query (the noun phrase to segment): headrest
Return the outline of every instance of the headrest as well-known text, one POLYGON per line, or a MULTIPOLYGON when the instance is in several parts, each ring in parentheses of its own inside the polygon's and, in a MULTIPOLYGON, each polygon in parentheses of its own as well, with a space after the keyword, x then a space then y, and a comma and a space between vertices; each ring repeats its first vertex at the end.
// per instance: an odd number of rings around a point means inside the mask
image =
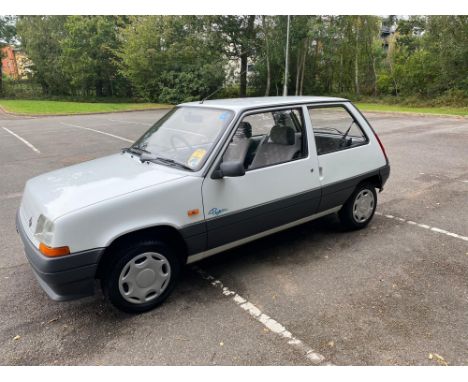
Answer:
POLYGON ((250 123, 248 122, 241 122, 235 134, 236 137, 241 139, 246 138, 248 138, 247 139, 252 137, 252 127, 250 123))
POLYGON ((292 127, 275 125, 271 130, 270 133, 270 138, 273 143, 284 145, 293 145, 295 144, 295 140, 296 138, 294 129, 292 127))

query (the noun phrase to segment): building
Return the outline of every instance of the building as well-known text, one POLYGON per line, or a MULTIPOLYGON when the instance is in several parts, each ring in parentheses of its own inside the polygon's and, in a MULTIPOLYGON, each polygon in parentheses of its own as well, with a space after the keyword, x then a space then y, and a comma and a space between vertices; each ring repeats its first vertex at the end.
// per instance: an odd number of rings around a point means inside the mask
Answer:
POLYGON ((27 57, 25 53, 22 49, 16 48, 14 50, 16 62, 18 73, 19 79, 24 79, 31 78, 32 74, 32 61, 27 57))
POLYGON ((7 45, 1 48, 1 57, 2 70, 2 74, 15 80, 28 78, 32 72, 31 71, 31 67, 32 63, 29 59, 21 49, 10 45, 7 45))
POLYGON ((382 45, 385 50, 387 51, 389 47, 390 42, 396 32, 397 26, 396 24, 392 24, 394 25, 388 26, 382 25, 380 32, 380 37, 382 41, 382 45))
POLYGON ((7 45, 1 48, 2 66, 2 73, 6 76, 14 79, 18 79, 19 77, 18 69, 16 61, 15 54, 14 50, 12 46, 7 45))

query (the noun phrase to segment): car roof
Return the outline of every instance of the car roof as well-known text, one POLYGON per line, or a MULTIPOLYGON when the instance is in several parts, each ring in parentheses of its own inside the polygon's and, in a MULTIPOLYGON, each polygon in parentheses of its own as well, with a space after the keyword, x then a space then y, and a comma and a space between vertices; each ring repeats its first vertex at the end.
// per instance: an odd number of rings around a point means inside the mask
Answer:
POLYGON ((280 106, 294 104, 319 103, 324 102, 336 102, 350 101, 343 98, 311 96, 273 96, 271 97, 250 97, 225 99, 207 100, 202 103, 200 101, 184 103, 177 106, 179 106, 211 107, 228 109, 236 111, 241 111, 256 108, 275 106, 280 106))

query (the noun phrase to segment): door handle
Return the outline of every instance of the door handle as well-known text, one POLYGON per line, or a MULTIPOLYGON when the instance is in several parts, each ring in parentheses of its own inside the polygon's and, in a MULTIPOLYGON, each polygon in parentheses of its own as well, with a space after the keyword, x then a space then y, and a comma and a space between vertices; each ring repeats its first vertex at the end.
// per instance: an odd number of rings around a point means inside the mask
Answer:
POLYGON ((323 179, 323 169, 320 165, 319 167, 319 175, 320 179, 323 179))

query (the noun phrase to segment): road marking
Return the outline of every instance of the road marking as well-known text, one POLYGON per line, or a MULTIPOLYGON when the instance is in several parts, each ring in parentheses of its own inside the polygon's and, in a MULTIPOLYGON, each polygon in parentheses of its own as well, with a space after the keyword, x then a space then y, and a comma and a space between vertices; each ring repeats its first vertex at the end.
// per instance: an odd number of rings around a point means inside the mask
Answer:
MULTIPOLYGON (((309 346, 294 336, 281 324, 261 311, 259 308, 235 292, 224 286, 223 283, 196 266, 192 268, 204 279, 210 282, 215 287, 221 290, 224 296, 231 297, 234 302, 242 309, 248 313, 254 318, 261 323, 270 331, 278 335, 287 341, 288 344, 303 353, 305 357, 313 364, 322 364, 325 360, 324 356, 316 352, 309 346)), ((327 365, 331 365, 329 362, 327 365)))
POLYGON ((383 216, 387 218, 396 220, 401 222, 405 222, 408 224, 417 226, 421 228, 452 237, 460 239, 466 241, 468 241, 468 237, 454 233, 450 232, 446 230, 424 224, 419 223, 399 217, 396 217, 392 215, 386 214, 384 214, 380 212, 375 212, 376 215, 383 216))
POLYGON ((9 133, 21 141, 35 152, 40 154, 40 152, 36 147, 26 140, 10 130, 4 127, 2 127, 5 131, 9 133))
POLYGON ((66 123, 64 122, 60 122, 61 124, 66 126, 78 128, 86 130, 91 131, 108 136, 124 141, 132 143, 135 141, 119 136, 109 133, 98 130, 78 125, 66 123))
POLYGON ((108 121, 122 123, 133 124, 147 126, 147 127, 151 126, 152 123, 137 122, 133 121, 123 120, 119 120, 106 118, 108 121))
POLYGON ((0 200, 5 200, 9 199, 20 198, 22 195, 22 193, 9 193, 11 194, 0 195, 0 200))

